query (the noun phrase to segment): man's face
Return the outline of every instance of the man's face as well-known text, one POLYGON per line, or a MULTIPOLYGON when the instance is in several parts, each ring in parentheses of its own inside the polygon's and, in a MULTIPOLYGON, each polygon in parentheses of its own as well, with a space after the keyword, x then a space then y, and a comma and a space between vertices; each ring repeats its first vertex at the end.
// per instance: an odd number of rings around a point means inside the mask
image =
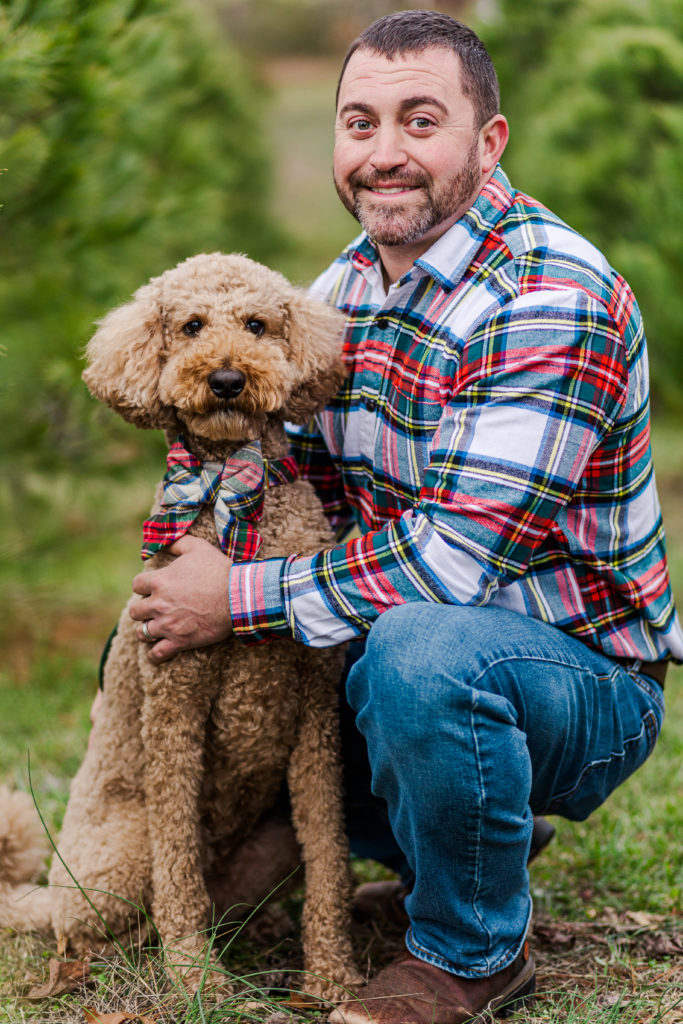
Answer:
POLYGON ((380 246, 394 246, 418 243, 423 252, 468 209, 483 184, 480 138, 473 103, 461 91, 459 58, 452 50, 434 45, 418 53, 399 56, 391 60, 370 50, 358 50, 351 57, 341 82, 335 130, 334 182, 341 201, 380 246))

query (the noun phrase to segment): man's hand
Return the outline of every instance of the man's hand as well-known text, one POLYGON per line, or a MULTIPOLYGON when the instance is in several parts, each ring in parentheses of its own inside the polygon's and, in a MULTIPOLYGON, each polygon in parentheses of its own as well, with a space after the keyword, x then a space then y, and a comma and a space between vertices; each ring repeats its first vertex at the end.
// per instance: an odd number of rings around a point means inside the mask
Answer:
POLYGON ((140 624, 136 631, 138 638, 150 644, 148 656, 153 663, 162 662, 183 650, 210 645, 227 637, 233 631, 229 609, 228 582, 231 560, 209 542, 185 535, 168 548, 170 553, 177 556, 172 563, 162 569, 140 574, 132 582, 133 591, 141 597, 130 604, 130 616, 140 624))

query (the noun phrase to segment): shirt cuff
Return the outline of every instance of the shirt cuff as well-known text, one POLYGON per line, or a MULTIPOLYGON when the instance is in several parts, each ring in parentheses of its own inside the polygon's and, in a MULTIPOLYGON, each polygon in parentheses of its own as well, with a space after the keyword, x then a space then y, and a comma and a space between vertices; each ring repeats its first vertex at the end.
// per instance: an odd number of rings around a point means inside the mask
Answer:
POLYGON ((233 631, 238 638, 248 645, 267 642, 277 635, 292 636, 284 599, 283 577, 289 561, 294 559, 277 559, 233 563, 229 576, 229 597, 233 631))

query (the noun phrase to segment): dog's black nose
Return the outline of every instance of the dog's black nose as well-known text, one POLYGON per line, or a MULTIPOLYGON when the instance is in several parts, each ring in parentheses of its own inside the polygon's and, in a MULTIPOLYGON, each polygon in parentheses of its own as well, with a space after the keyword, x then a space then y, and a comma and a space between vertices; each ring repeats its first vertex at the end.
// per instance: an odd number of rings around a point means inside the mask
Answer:
POLYGON ((209 386, 215 395, 222 399, 231 399, 237 397, 244 389, 246 382, 246 378, 242 372, 238 370, 224 368, 212 372, 208 378, 208 382, 209 386))

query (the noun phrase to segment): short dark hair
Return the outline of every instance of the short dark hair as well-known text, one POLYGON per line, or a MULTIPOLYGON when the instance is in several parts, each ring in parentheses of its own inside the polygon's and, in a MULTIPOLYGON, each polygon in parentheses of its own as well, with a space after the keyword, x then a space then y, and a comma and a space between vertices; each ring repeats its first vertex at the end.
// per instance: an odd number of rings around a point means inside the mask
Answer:
POLYGON ((460 59, 462 74, 461 86, 464 94, 472 101, 479 128, 500 111, 500 93, 496 72, 488 52, 475 32, 461 22, 440 11, 418 9, 395 12, 376 20, 352 42, 345 56, 338 81, 336 97, 337 102, 342 79, 351 56, 358 50, 369 50, 393 60, 396 55, 420 52, 432 45, 451 49, 460 59))

